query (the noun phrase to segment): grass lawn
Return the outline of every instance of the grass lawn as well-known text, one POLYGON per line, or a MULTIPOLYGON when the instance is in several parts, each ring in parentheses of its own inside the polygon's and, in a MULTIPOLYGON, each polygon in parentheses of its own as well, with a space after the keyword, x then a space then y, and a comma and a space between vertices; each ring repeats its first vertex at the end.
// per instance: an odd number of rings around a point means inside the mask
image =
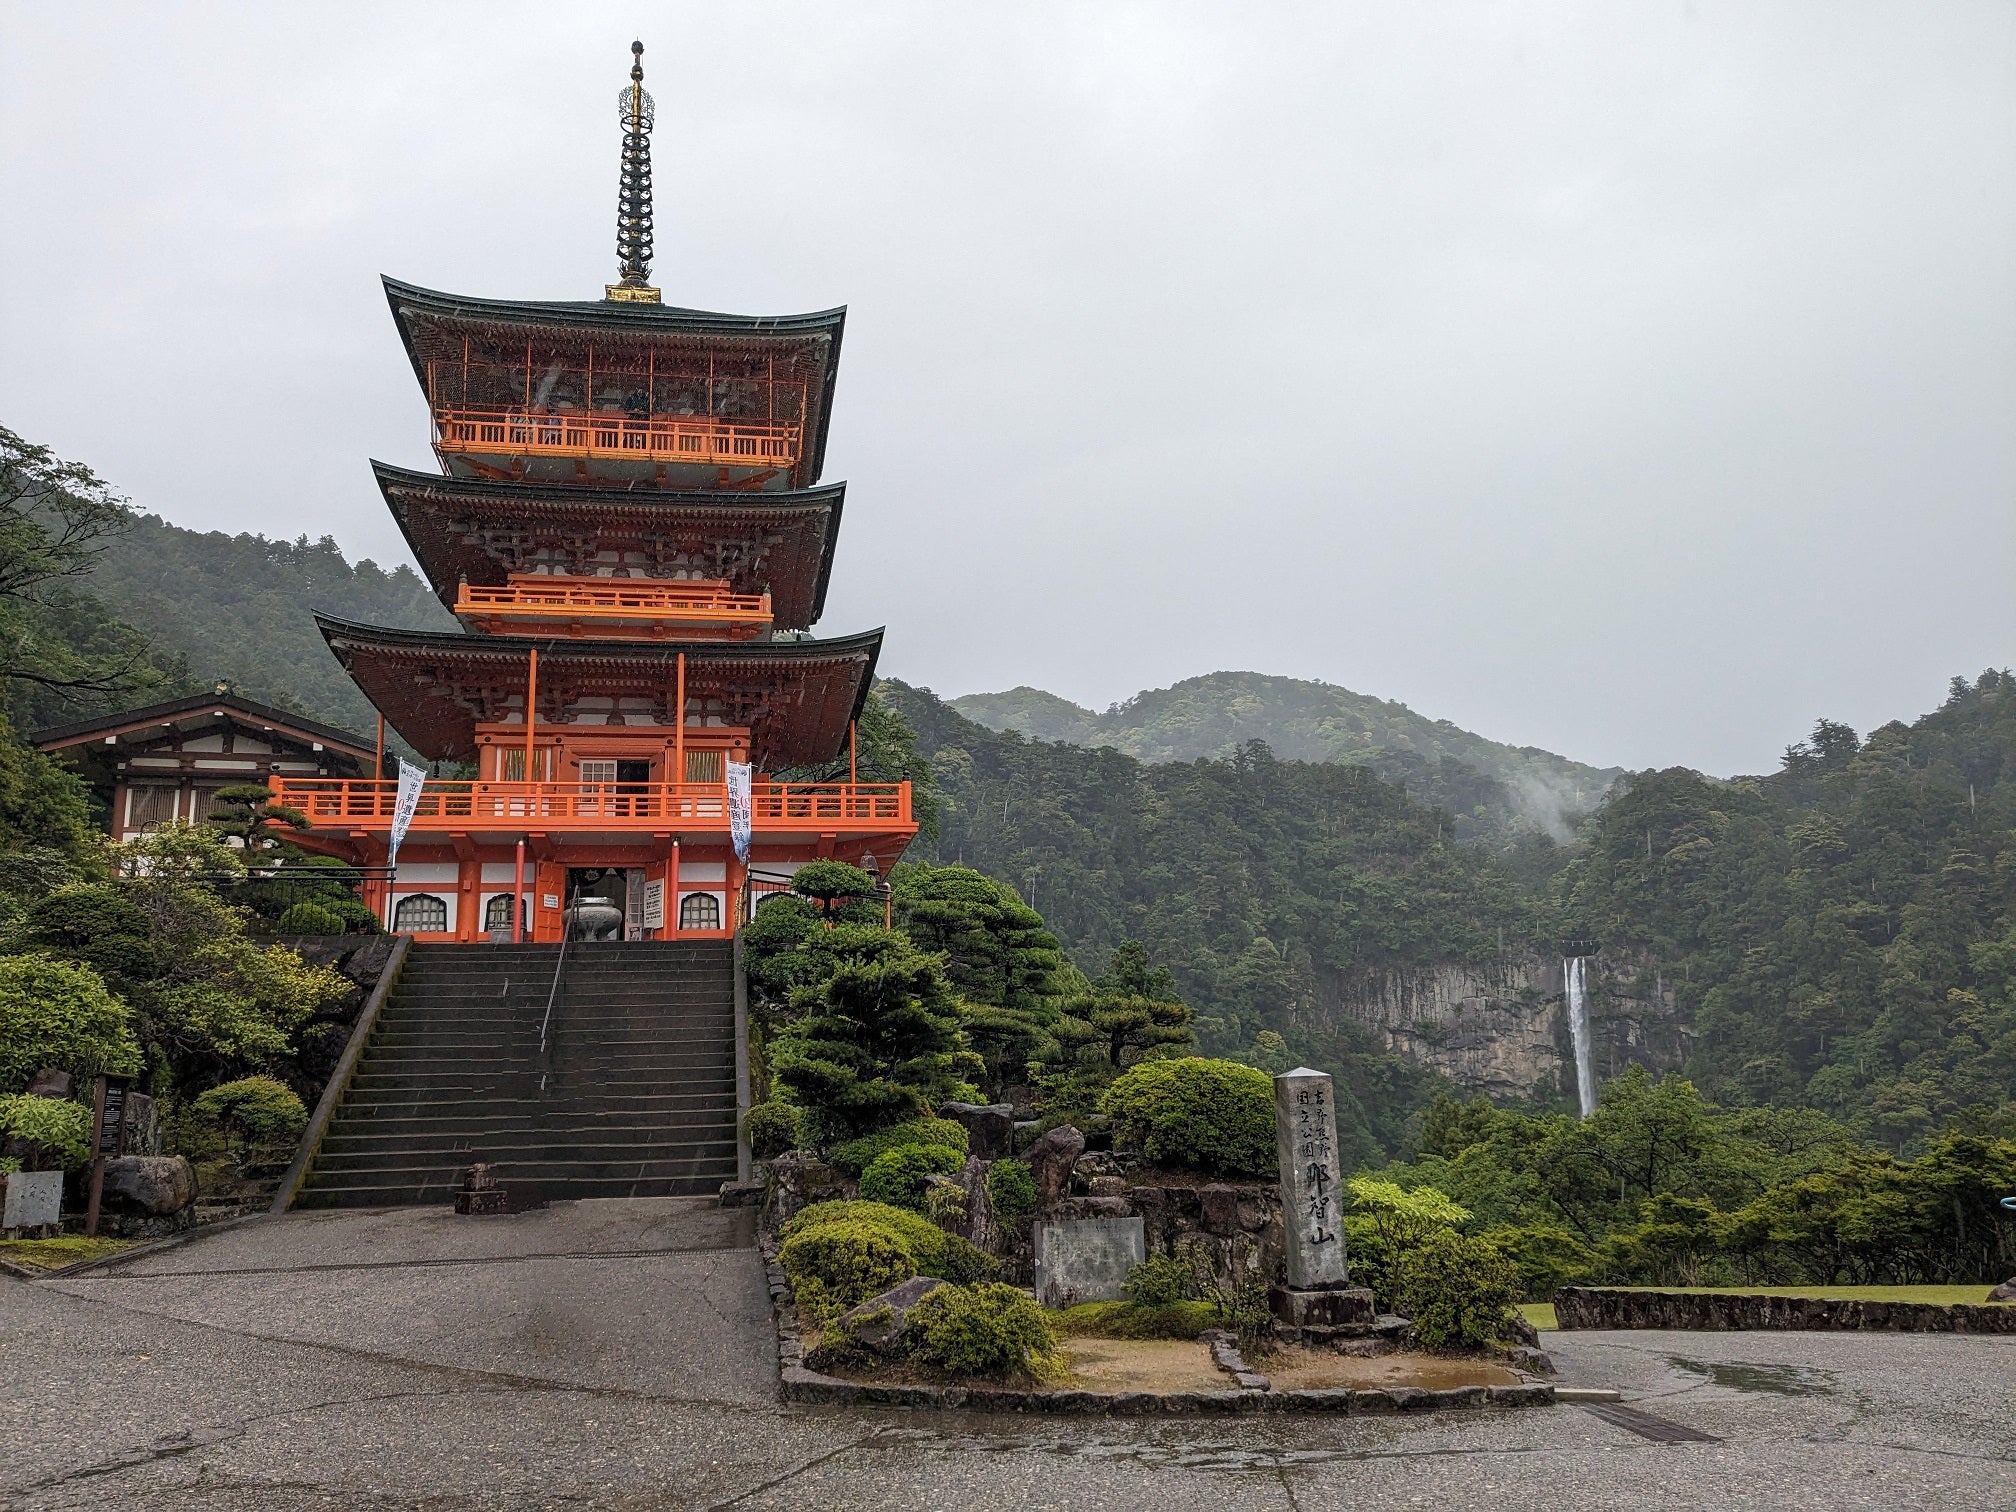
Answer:
POLYGON ((53 1270, 118 1253, 130 1247, 138 1241, 69 1235, 46 1239, 0 1240, 0 1259, 41 1270, 53 1270))
MULTIPOLYGON (((1614 1289, 1621 1290, 1706 1294, 1710 1293, 1826 1299, 1896 1301, 1949 1305, 1963 1303, 1985 1303, 1990 1284, 1966 1285, 1770 1287, 1638 1287, 1614 1289)), ((1551 1330, 1558 1326, 1555 1309, 1551 1303, 1521 1303, 1517 1310, 1538 1329, 1551 1330)))

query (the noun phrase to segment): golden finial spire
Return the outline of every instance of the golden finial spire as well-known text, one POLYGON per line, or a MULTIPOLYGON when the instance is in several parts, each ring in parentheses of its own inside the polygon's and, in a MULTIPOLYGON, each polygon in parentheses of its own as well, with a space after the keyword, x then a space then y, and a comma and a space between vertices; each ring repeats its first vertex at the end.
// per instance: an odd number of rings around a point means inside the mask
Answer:
POLYGON ((660 291, 648 284, 653 245, 653 215, 649 135, 654 122, 654 100, 643 88, 642 42, 633 41, 631 83, 618 96, 624 134, 620 180, 617 236, 620 282, 604 287, 609 300, 659 303, 660 291))

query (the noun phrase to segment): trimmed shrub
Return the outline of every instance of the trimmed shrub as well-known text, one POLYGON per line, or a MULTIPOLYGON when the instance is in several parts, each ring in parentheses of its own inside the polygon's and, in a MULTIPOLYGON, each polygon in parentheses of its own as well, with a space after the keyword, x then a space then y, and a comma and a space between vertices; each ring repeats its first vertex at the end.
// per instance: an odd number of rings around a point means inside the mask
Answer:
POLYGON ((315 902, 305 901, 292 905, 281 914, 274 927, 276 933, 283 935, 318 936, 331 936, 344 934, 346 927, 344 919, 331 909, 315 902))
POLYGON ((90 1157, 92 1110, 70 1100, 26 1095, 0 1096, 0 1143, 8 1139, 21 1139, 42 1152, 40 1158, 52 1168, 70 1169, 85 1163, 90 1157))
POLYGON ((958 1375, 999 1377, 1017 1371, 1041 1378, 1061 1370, 1050 1325, 1038 1303, 1019 1289, 999 1282, 941 1287, 919 1300, 910 1311, 907 1330, 913 1357, 958 1375))
POLYGON ((251 1076, 215 1087, 198 1096, 192 1108, 198 1117, 225 1127, 234 1127, 248 1140, 256 1144, 281 1144, 298 1138, 307 1121, 307 1111, 300 1097, 284 1084, 268 1076, 251 1076))
POLYGON ((772 1098, 752 1108, 746 1118, 746 1133, 753 1155, 759 1159, 771 1159, 788 1151, 802 1147, 803 1127, 800 1111, 793 1105, 772 1098))
POLYGON ((1187 1257, 1155 1254, 1129 1269, 1122 1288, 1130 1301, 1142 1307, 1157 1308, 1197 1299, 1198 1295, 1193 1265, 1187 1257))
POLYGON ((900 1148, 922 1146, 952 1150, 964 1159, 969 1149, 969 1135, 964 1125, 952 1120, 929 1117, 911 1120, 837 1146, 828 1156, 828 1164, 858 1178, 881 1155, 900 1148))
POLYGON ((924 1213, 928 1176, 950 1176, 964 1165, 964 1156, 952 1150, 925 1146, 907 1146, 886 1152, 875 1159, 862 1174, 859 1186, 860 1200, 882 1203, 924 1213))
POLYGON ((1011 1222, 1033 1211, 1036 1203, 1036 1190, 1032 1171, 1026 1163, 1012 1159, 997 1159, 988 1167, 987 1184, 990 1204, 995 1216, 1011 1222))
POLYGON ((901 1242, 915 1259, 917 1273, 959 1283, 991 1278, 999 1270, 995 1260, 961 1237, 946 1233, 922 1215, 882 1203, 859 1201, 831 1201, 810 1205, 786 1223, 783 1232, 787 1239, 828 1223, 863 1222, 883 1229, 901 1242))
POLYGON ((833 1221, 810 1226, 786 1239, 778 1258, 801 1300, 815 1313, 848 1308, 919 1274, 914 1257, 901 1238, 881 1224, 858 1221, 833 1221))
POLYGON ((1222 1326, 1217 1309, 1210 1301, 1194 1300, 1149 1307, 1126 1301, 1084 1303, 1047 1315, 1057 1335, 1123 1339, 1194 1339, 1206 1329, 1222 1326))
POLYGON ((1216 1174, 1257 1175, 1275 1170, 1277 1159, 1272 1080, 1262 1071, 1229 1061, 1190 1057, 1144 1062, 1126 1071, 1106 1090, 1100 1107, 1112 1120, 1116 1145, 1140 1150, 1153 1164, 1198 1169, 1216 1174))
POLYGON ((1496 1247, 1482 1239, 1441 1229, 1401 1257, 1394 1271, 1398 1310, 1412 1322, 1418 1339, 1430 1349, 1481 1348, 1504 1336, 1509 1330, 1509 1313, 1521 1287, 1517 1269, 1496 1247))

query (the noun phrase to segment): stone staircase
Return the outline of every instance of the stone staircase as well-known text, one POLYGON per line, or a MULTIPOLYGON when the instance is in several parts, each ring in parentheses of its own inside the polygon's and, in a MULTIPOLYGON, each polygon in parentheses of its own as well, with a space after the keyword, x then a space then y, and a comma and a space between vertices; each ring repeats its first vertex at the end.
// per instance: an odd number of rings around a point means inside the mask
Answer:
POLYGON ((543 1057, 539 1037, 560 946, 414 945, 308 1171, 295 1207, 382 1206, 450 1202, 467 1165, 486 1160, 507 1189, 548 1199, 712 1193, 737 1174, 732 944, 724 940, 625 944, 571 943, 543 1057))

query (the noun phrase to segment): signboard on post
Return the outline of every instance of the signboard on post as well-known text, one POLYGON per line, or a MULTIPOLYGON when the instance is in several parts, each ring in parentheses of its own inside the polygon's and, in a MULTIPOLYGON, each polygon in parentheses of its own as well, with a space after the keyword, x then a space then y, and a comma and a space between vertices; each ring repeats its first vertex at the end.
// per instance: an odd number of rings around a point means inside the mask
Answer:
POLYGON ((125 1115, 129 1087, 127 1081, 100 1074, 96 1080, 92 1142, 92 1159, 85 1231, 87 1237, 96 1237, 102 1197, 105 1161, 120 1156, 124 1133, 125 1115))
POLYGON ((731 839, 736 859, 746 864, 749 854, 752 820, 752 764, 729 761, 726 765, 726 779, 729 809, 731 839))
POLYGON ((653 877, 646 882, 643 891, 643 908, 642 927, 647 930, 662 930, 665 924, 665 880, 661 877, 653 877))

